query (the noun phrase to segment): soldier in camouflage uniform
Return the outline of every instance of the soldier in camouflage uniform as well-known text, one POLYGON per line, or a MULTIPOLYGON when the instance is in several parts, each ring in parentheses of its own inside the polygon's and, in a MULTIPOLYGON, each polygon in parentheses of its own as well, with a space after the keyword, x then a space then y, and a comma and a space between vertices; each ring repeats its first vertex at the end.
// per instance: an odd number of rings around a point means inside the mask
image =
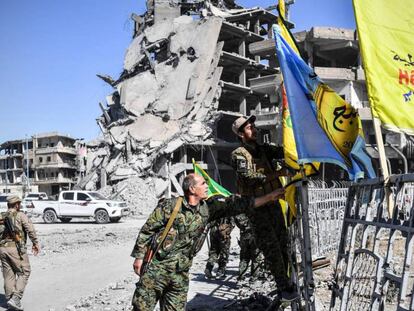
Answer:
POLYGON ((233 221, 231 217, 227 217, 214 222, 211 226, 210 233, 210 240, 209 257, 207 261, 206 268, 204 272, 207 278, 213 278, 212 270, 216 261, 218 264, 218 269, 216 275, 217 278, 224 278, 226 273, 226 266, 228 262, 231 243, 231 233, 234 227, 233 221))
MULTIPOLYGON (((184 199, 179 211, 168 234, 144 275, 141 275, 134 294, 132 303, 135 311, 149 311, 153 310, 157 302, 160 302, 161 311, 185 310, 189 280, 189 271, 194 257, 201 246, 197 238, 202 237, 208 223, 221 218, 233 216, 275 200, 285 193, 279 189, 259 198, 234 196, 226 198, 217 198, 206 201, 208 191, 208 187, 203 177, 190 173, 183 181, 184 199)), ((133 266, 135 272, 139 275, 145 253, 153 236, 163 231, 178 199, 174 198, 161 201, 149 217, 139 233, 131 256, 135 258, 133 266)))
POLYGON ((239 228, 240 232, 240 242, 239 240, 240 252, 239 271, 238 280, 242 280, 246 273, 250 262, 251 263, 250 274, 251 277, 255 277, 259 275, 260 265, 261 264, 260 260, 262 256, 259 250, 258 250, 250 221, 245 214, 241 214, 234 217, 236 226, 239 228))
MULTIPOLYGON (((232 125, 232 129, 242 142, 242 146, 232 152, 232 164, 237 174, 237 182, 238 192, 242 195, 251 195, 255 197, 261 196, 274 190, 282 188, 279 177, 287 174, 287 171, 278 167, 278 160, 283 159, 283 151, 276 147, 268 144, 260 145, 257 142, 257 131, 254 125, 255 116, 252 116, 247 119, 243 117, 238 118, 232 125)), ((297 294, 288 275, 289 260, 288 249, 288 236, 281 207, 279 203, 272 202, 260 208, 249 211, 247 214, 251 222, 258 247, 263 253, 267 267, 274 277, 277 284, 280 296, 285 300, 293 300, 297 298, 297 294)))
POLYGON ((32 223, 25 213, 20 211, 21 204, 21 200, 17 195, 12 195, 7 198, 8 206, 8 211, 2 214, 2 231, 0 245, 0 257, 4 281, 5 297, 7 301, 7 305, 13 310, 23 310, 21 304, 21 300, 31 272, 29 258, 26 249, 26 241, 28 235, 33 244, 32 251, 35 256, 39 253, 40 249, 39 243, 32 223), (5 229, 4 221, 7 216, 9 218, 14 229, 18 236, 16 242, 10 232, 5 229), (19 252, 17 247, 21 248, 19 252))

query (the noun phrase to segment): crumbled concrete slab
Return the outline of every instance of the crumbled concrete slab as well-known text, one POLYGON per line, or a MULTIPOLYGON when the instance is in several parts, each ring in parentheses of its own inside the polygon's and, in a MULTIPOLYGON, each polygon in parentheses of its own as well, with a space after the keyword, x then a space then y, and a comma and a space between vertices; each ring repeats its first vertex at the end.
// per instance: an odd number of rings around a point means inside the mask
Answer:
POLYGON ((157 97, 157 86, 158 84, 155 76, 149 71, 146 71, 125 81, 118 86, 118 90, 120 94, 121 98, 121 104, 126 111, 135 116, 138 116, 144 113, 146 108, 152 103, 156 101, 157 97))
POLYGON ((126 127, 126 130, 129 132, 130 136, 138 142, 151 140, 152 141, 167 141, 177 133, 180 129, 179 122, 172 120, 168 122, 164 122, 160 117, 155 116, 151 114, 146 114, 137 118, 136 122, 126 127))
POLYGON ((124 61, 124 69, 128 71, 128 72, 132 72, 134 70, 135 66, 139 64, 145 57, 146 56, 140 53, 143 36, 142 33, 140 36, 135 38, 132 42, 126 53, 126 55, 124 61))
MULTIPOLYGON (((157 0, 148 2, 148 10, 144 15, 132 17, 136 22, 135 35, 125 54, 123 71, 118 79, 106 79, 104 75, 98 75, 114 87, 114 91, 107 97, 107 107, 102 106, 103 115, 97 119, 104 136, 104 145, 93 148, 86 177, 79 182, 79 187, 91 190, 106 186, 111 187, 113 193, 119 192, 119 184, 137 179, 158 184, 154 196, 158 197, 171 194, 171 190, 177 190, 177 178, 169 168, 172 154, 185 145, 203 144, 207 141, 214 143, 213 131, 221 114, 217 111, 222 89, 220 80, 223 70, 219 65, 219 59, 225 42, 218 42, 224 16, 248 12, 248 10, 231 10, 237 8, 233 1, 205 2, 205 7, 199 6, 201 18, 177 14, 179 7, 176 2, 157 0)), ((143 197, 136 196, 135 201, 139 202, 143 197)), ((140 203, 135 207, 140 210, 140 203)))

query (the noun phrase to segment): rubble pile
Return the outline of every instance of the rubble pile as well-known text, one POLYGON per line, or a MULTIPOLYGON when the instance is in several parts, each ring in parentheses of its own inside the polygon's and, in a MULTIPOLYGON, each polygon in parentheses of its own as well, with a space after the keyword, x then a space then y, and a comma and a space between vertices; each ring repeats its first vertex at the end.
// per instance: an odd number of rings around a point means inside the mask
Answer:
POLYGON ((166 189, 166 181, 161 178, 148 178, 132 177, 118 183, 112 187, 108 186, 102 189, 106 192, 105 195, 114 199, 125 201, 131 209, 133 215, 148 215, 153 210, 157 203, 159 198, 162 194, 158 189, 166 189), (111 190, 113 194, 108 193, 111 190))
POLYGON ((111 284, 91 295, 86 297, 81 298, 78 302, 66 306, 65 311, 77 310, 80 311, 99 310, 118 311, 122 311, 131 310, 131 294, 134 290, 136 279, 135 277, 130 277, 126 279, 112 284, 111 284))
POLYGON ((59 253, 64 254, 79 250, 87 246, 97 248, 106 247, 106 245, 119 245, 123 239, 134 241, 137 233, 136 230, 127 231, 122 229, 116 229, 105 226, 99 229, 91 229, 87 228, 72 230, 63 229, 59 230, 54 230, 52 235, 50 232, 37 234, 41 243, 42 251, 39 256, 49 256, 54 253, 59 253))
MULTIPOLYGON (((96 120, 103 133, 104 139, 94 145, 88 159, 90 164, 86 175, 77 186, 88 191, 103 188, 103 192, 111 196, 118 196, 132 204, 132 209, 141 209, 144 200, 150 199, 148 205, 153 208, 157 198, 169 190, 171 177, 183 171, 186 167, 170 165, 172 153, 184 145, 194 145, 214 142, 213 130, 219 117, 218 104, 222 89, 219 83, 223 68, 218 65, 223 43, 218 41, 224 17, 238 11, 233 1, 200 1, 184 7, 177 1, 147 1, 148 11, 142 16, 132 16, 136 24, 134 37, 125 55, 123 72, 117 80, 105 75, 97 75, 114 88, 114 92, 107 97, 107 108, 100 104, 104 114, 96 120), (183 9, 188 9, 187 15, 181 15, 183 9), (198 10, 198 15, 189 14, 195 10, 198 10)), ((175 191, 180 192, 180 185, 175 183, 175 191)))

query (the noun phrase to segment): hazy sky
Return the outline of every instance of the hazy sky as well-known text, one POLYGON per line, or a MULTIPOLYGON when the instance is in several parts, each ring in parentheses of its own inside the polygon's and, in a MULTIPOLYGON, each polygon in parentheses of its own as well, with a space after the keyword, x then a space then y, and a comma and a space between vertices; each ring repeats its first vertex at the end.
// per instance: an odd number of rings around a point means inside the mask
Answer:
MULTIPOLYGON (((132 36, 133 24, 130 18, 131 13, 142 14, 145 10, 145 0, 0 0, 0 143, 9 140, 23 138, 27 135, 55 131, 78 138, 92 139, 101 133, 94 120, 100 115, 99 102, 105 102, 105 96, 112 92, 112 88, 96 77, 96 73, 108 74, 115 78, 121 73, 124 55, 132 36)), ((351 0, 297 0, 291 8, 290 19, 296 26, 294 31, 308 30, 313 26, 331 26, 349 28, 355 28, 355 24, 351 0)), ((267 1, 239 0, 238 3, 244 6, 256 6, 267 7, 273 4, 277 1, 267 1)))

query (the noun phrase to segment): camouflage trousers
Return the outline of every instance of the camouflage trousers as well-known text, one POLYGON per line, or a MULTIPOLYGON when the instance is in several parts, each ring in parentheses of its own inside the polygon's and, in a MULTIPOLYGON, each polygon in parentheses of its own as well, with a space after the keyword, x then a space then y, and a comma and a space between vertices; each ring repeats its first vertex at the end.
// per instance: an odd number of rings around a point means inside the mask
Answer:
POLYGON ((241 232, 240 235, 240 243, 239 241, 240 249, 239 275, 239 278, 242 278, 247 271, 250 262, 251 264, 250 272, 251 276, 258 275, 261 258, 260 253, 257 247, 256 242, 254 236, 252 232, 241 232))
POLYGON ((210 232, 210 242, 209 257, 207 261, 207 266, 213 267, 215 263, 218 263, 219 268, 225 268, 228 262, 231 242, 231 238, 230 235, 223 236, 217 229, 212 228, 210 232))
POLYGON ((28 255, 23 253, 22 258, 24 259, 20 259, 16 246, 4 247, 3 245, 0 249, 0 258, 1 262, 4 281, 5 298, 8 300, 13 296, 20 298, 22 298, 23 294, 29 278, 31 271, 28 255))
POLYGON ((291 282, 288 276, 289 262, 288 237, 288 233, 285 225, 284 218, 280 205, 272 203, 256 209, 253 212, 249 217, 251 221, 257 246, 264 256, 267 269, 269 269, 275 280, 279 289, 283 290, 291 286, 291 282))
POLYGON ((142 277, 134 293, 132 301, 133 309, 135 311, 153 311, 158 301, 160 304, 160 311, 184 311, 186 306, 189 283, 189 272, 175 272, 166 270, 160 265, 152 265, 142 277))

